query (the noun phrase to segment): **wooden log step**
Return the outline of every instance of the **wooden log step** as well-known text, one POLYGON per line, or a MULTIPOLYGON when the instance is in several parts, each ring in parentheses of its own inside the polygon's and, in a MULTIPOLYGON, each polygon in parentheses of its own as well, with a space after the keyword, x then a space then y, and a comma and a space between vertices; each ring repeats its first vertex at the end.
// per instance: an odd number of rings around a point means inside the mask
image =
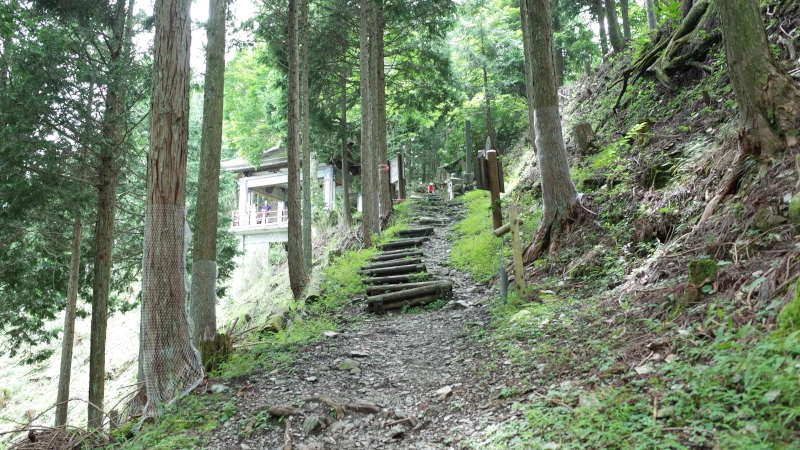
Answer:
POLYGON ((434 234, 434 227, 426 227, 424 228, 418 228, 412 229, 402 230, 398 232, 399 236, 404 237, 416 237, 429 236, 434 234))
POLYGON ((378 276, 397 275, 408 274, 418 272, 426 272, 426 266, 423 264, 410 264, 391 267, 371 269, 367 270, 360 270, 359 273, 365 275, 378 276))
POLYGON ((419 218, 418 218, 417 222, 422 225, 442 225, 446 224, 446 219, 442 219, 431 217, 421 217, 419 218))
POLYGON ((367 297, 367 303, 375 303, 386 304, 433 294, 437 294, 441 297, 448 298, 452 295, 452 283, 446 282, 442 282, 409 289, 401 290, 393 292, 367 297))
POLYGON ((397 253, 393 252, 390 254, 381 254, 370 258, 370 261, 375 262, 394 260, 401 259, 409 257, 422 257, 424 256, 423 252, 418 250, 408 251, 404 251, 397 253))
POLYGON ((413 299, 396 301, 397 302, 378 304, 380 303, 371 303, 367 305, 367 311, 377 314, 384 313, 388 311, 401 309, 405 307, 413 307, 422 306, 433 303, 439 300, 440 296, 437 294, 430 294, 430 295, 418 297, 413 299))
POLYGON ((421 251, 421 250, 410 248, 406 248, 408 249, 402 249, 386 251, 381 252, 378 256, 382 256, 391 255, 401 254, 410 252, 421 251))
POLYGON ((388 250, 403 249, 412 247, 416 247, 421 245, 428 239, 424 238, 414 238, 410 239, 403 239, 394 241, 384 244, 379 245, 378 248, 382 250, 388 250))
POLYGON ((360 268, 362 271, 381 268, 393 267, 405 265, 414 265, 421 264, 422 260, 419 258, 404 258, 402 259, 398 259, 371 264, 365 265, 360 268))
POLYGON ((363 284, 372 285, 382 285, 403 283, 418 282, 428 280, 431 278, 430 274, 422 272, 421 273, 402 275, 387 276, 379 277, 365 278, 361 280, 363 284))
POLYGON ((452 289, 452 282, 448 281, 443 281, 434 280, 430 281, 414 282, 409 283, 393 284, 368 286, 365 291, 367 296, 373 296, 386 293, 435 285, 442 285, 442 287, 452 289))

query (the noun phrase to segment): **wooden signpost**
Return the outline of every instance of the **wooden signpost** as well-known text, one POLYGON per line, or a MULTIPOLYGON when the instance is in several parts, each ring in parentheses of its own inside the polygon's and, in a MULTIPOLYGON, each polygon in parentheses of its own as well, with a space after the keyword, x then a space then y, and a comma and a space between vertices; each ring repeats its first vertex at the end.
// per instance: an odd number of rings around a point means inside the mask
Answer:
POLYGON ((521 296, 525 290, 525 281, 524 268, 522 258, 520 231, 520 227, 523 223, 519 216, 518 206, 512 205, 509 209, 509 223, 495 228, 494 233, 496 237, 501 237, 510 231, 512 234, 512 248, 514 264, 515 282, 518 294, 521 296))

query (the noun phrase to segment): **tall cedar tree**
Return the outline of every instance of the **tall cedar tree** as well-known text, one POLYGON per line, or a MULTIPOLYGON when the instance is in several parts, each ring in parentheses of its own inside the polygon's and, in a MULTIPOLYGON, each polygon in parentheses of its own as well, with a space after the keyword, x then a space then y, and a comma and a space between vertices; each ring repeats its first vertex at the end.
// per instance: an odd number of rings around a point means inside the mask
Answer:
POLYGON ((224 93, 226 12, 228 0, 210 0, 209 5, 209 19, 207 23, 206 71, 205 75, 200 164, 198 179, 190 301, 190 316, 193 324, 192 341, 199 348, 201 341, 211 341, 216 334, 216 289, 217 267, 216 258, 217 248, 218 198, 222 136, 223 108, 224 93))
POLYGON ((288 132, 287 140, 288 156, 288 260, 290 284, 294 297, 299 298, 308 279, 303 259, 302 223, 301 212, 299 130, 299 80, 298 61, 299 57, 298 40, 298 9, 297 0, 289 0, 288 23, 288 132))
POLYGON ((104 143, 97 159, 97 179, 98 200, 95 233, 95 251, 93 281, 89 370, 89 403, 94 406, 88 408, 88 425, 97 428, 102 425, 105 382, 106 375, 105 358, 108 310, 114 241, 117 198, 117 187, 124 158, 120 157, 120 152, 126 138, 125 113, 126 95, 127 91, 122 82, 122 72, 130 58, 131 19, 133 11, 133 1, 118 0, 114 5, 111 17, 111 38, 109 42, 109 64, 111 72, 117 75, 111 78, 105 97, 102 132, 104 143))
POLYGON ((300 0, 301 17, 299 27, 300 39, 300 68, 301 72, 300 79, 301 123, 302 137, 301 141, 302 151, 302 171, 303 175, 302 186, 302 230, 303 252, 303 262, 307 272, 311 270, 312 262, 312 250, 313 246, 312 237, 311 188, 312 173, 310 147, 310 103, 309 80, 309 49, 308 34, 309 21, 308 16, 309 0, 300 0))
POLYGON ((161 406, 194 387, 205 375, 198 353, 191 344, 186 306, 185 269, 185 223, 186 169, 188 149, 190 68, 190 0, 157 0, 155 4, 155 17, 154 58, 150 115, 150 131, 147 173, 146 213, 144 234, 141 313, 142 333, 141 354, 147 400, 144 415, 155 415, 161 406))
POLYGON ((75 323, 80 271, 81 242, 82 228, 82 214, 77 211, 73 227, 73 238, 71 250, 70 273, 64 323, 64 329, 56 405, 55 416, 55 427, 64 427, 67 421, 68 407, 75 328, 75 323))
POLYGON ((359 48, 361 104, 361 141, 362 221, 364 245, 368 247, 372 245, 372 234, 378 233, 377 186, 375 178, 375 162, 372 139, 372 110, 370 64, 370 49, 372 4, 371 0, 360 0, 360 7, 359 48))
POLYGON ((521 26, 523 41, 524 63, 526 86, 526 99, 528 108, 529 120, 529 128, 530 132, 529 139, 536 153, 535 138, 535 118, 533 85, 534 85, 532 62, 531 43, 530 28, 528 24, 529 19, 526 0, 519 0, 520 10, 521 26))
POLYGON ((531 38, 531 53, 524 56, 532 59, 532 68, 534 80, 534 100, 536 145, 542 184, 544 209, 542 222, 531 245, 526 250, 526 259, 530 262, 536 259, 541 251, 548 247, 554 249, 558 242, 558 235, 566 224, 577 201, 577 192, 571 180, 565 147, 562 133, 553 57, 553 39, 550 7, 548 0, 527 0, 529 34, 531 38))
POLYGON ((382 225, 387 222, 393 210, 391 195, 391 190, 386 131, 386 123, 385 66, 384 31, 385 27, 384 6, 382 1, 377 1, 374 10, 373 21, 375 43, 374 47, 376 64, 372 72, 374 76, 374 101, 375 111, 373 123, 373 140, 377 157, 377 162, 383 169, 379 171, 380 195, 380 216, 382 225))
POLYGON ((648 28, 651 31, 657 30, 658 26, 655 10, 655 5, 654 0, 645 0, 645 5, 648 28))
POLYGON ((800 89, 795 81, 776 64, 769 45, 763 23, 763 17, 757 0, 719 0, 718 4, 727 61, 731 83, 739 105, 740 138, 742 154, 760 155, 764 157, 779 157, 786 145, 786 133, 800 129, 800 89))
POLYGON ((605 4, 605 13, 608 23, 608 32, 611 45, 615 53, 621 53, 626 47, 626 43, 621 32, 617 16, 615 0, 604 0, 605 4))

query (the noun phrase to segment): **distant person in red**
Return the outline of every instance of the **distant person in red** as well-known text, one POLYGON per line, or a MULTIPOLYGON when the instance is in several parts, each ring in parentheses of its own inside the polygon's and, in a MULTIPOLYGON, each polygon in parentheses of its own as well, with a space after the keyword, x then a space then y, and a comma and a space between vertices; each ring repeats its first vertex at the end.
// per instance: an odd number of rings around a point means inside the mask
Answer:
POLYGON ((433 184, 429 184, 427 190, 429 194, 433 194, 434 192, 434 188, 433 184))

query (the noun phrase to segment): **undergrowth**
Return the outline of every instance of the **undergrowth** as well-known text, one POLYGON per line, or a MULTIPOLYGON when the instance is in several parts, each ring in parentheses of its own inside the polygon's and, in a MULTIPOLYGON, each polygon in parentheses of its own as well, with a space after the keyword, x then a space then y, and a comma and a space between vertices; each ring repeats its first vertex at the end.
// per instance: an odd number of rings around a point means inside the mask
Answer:
POLYGON ((460 198, 465 202, 466 217, 455 225, 452 233, 449 237, 453 242, 449 260, 451 266, 463 272, 468 272, 475 281, 483 283, 488 281, 497 274, 499 265, 499 254, 501 247, 501 240, 495 237, 492 232, 492 224, 489 195, 488 191, 475 190, 467 193, 460 198))

